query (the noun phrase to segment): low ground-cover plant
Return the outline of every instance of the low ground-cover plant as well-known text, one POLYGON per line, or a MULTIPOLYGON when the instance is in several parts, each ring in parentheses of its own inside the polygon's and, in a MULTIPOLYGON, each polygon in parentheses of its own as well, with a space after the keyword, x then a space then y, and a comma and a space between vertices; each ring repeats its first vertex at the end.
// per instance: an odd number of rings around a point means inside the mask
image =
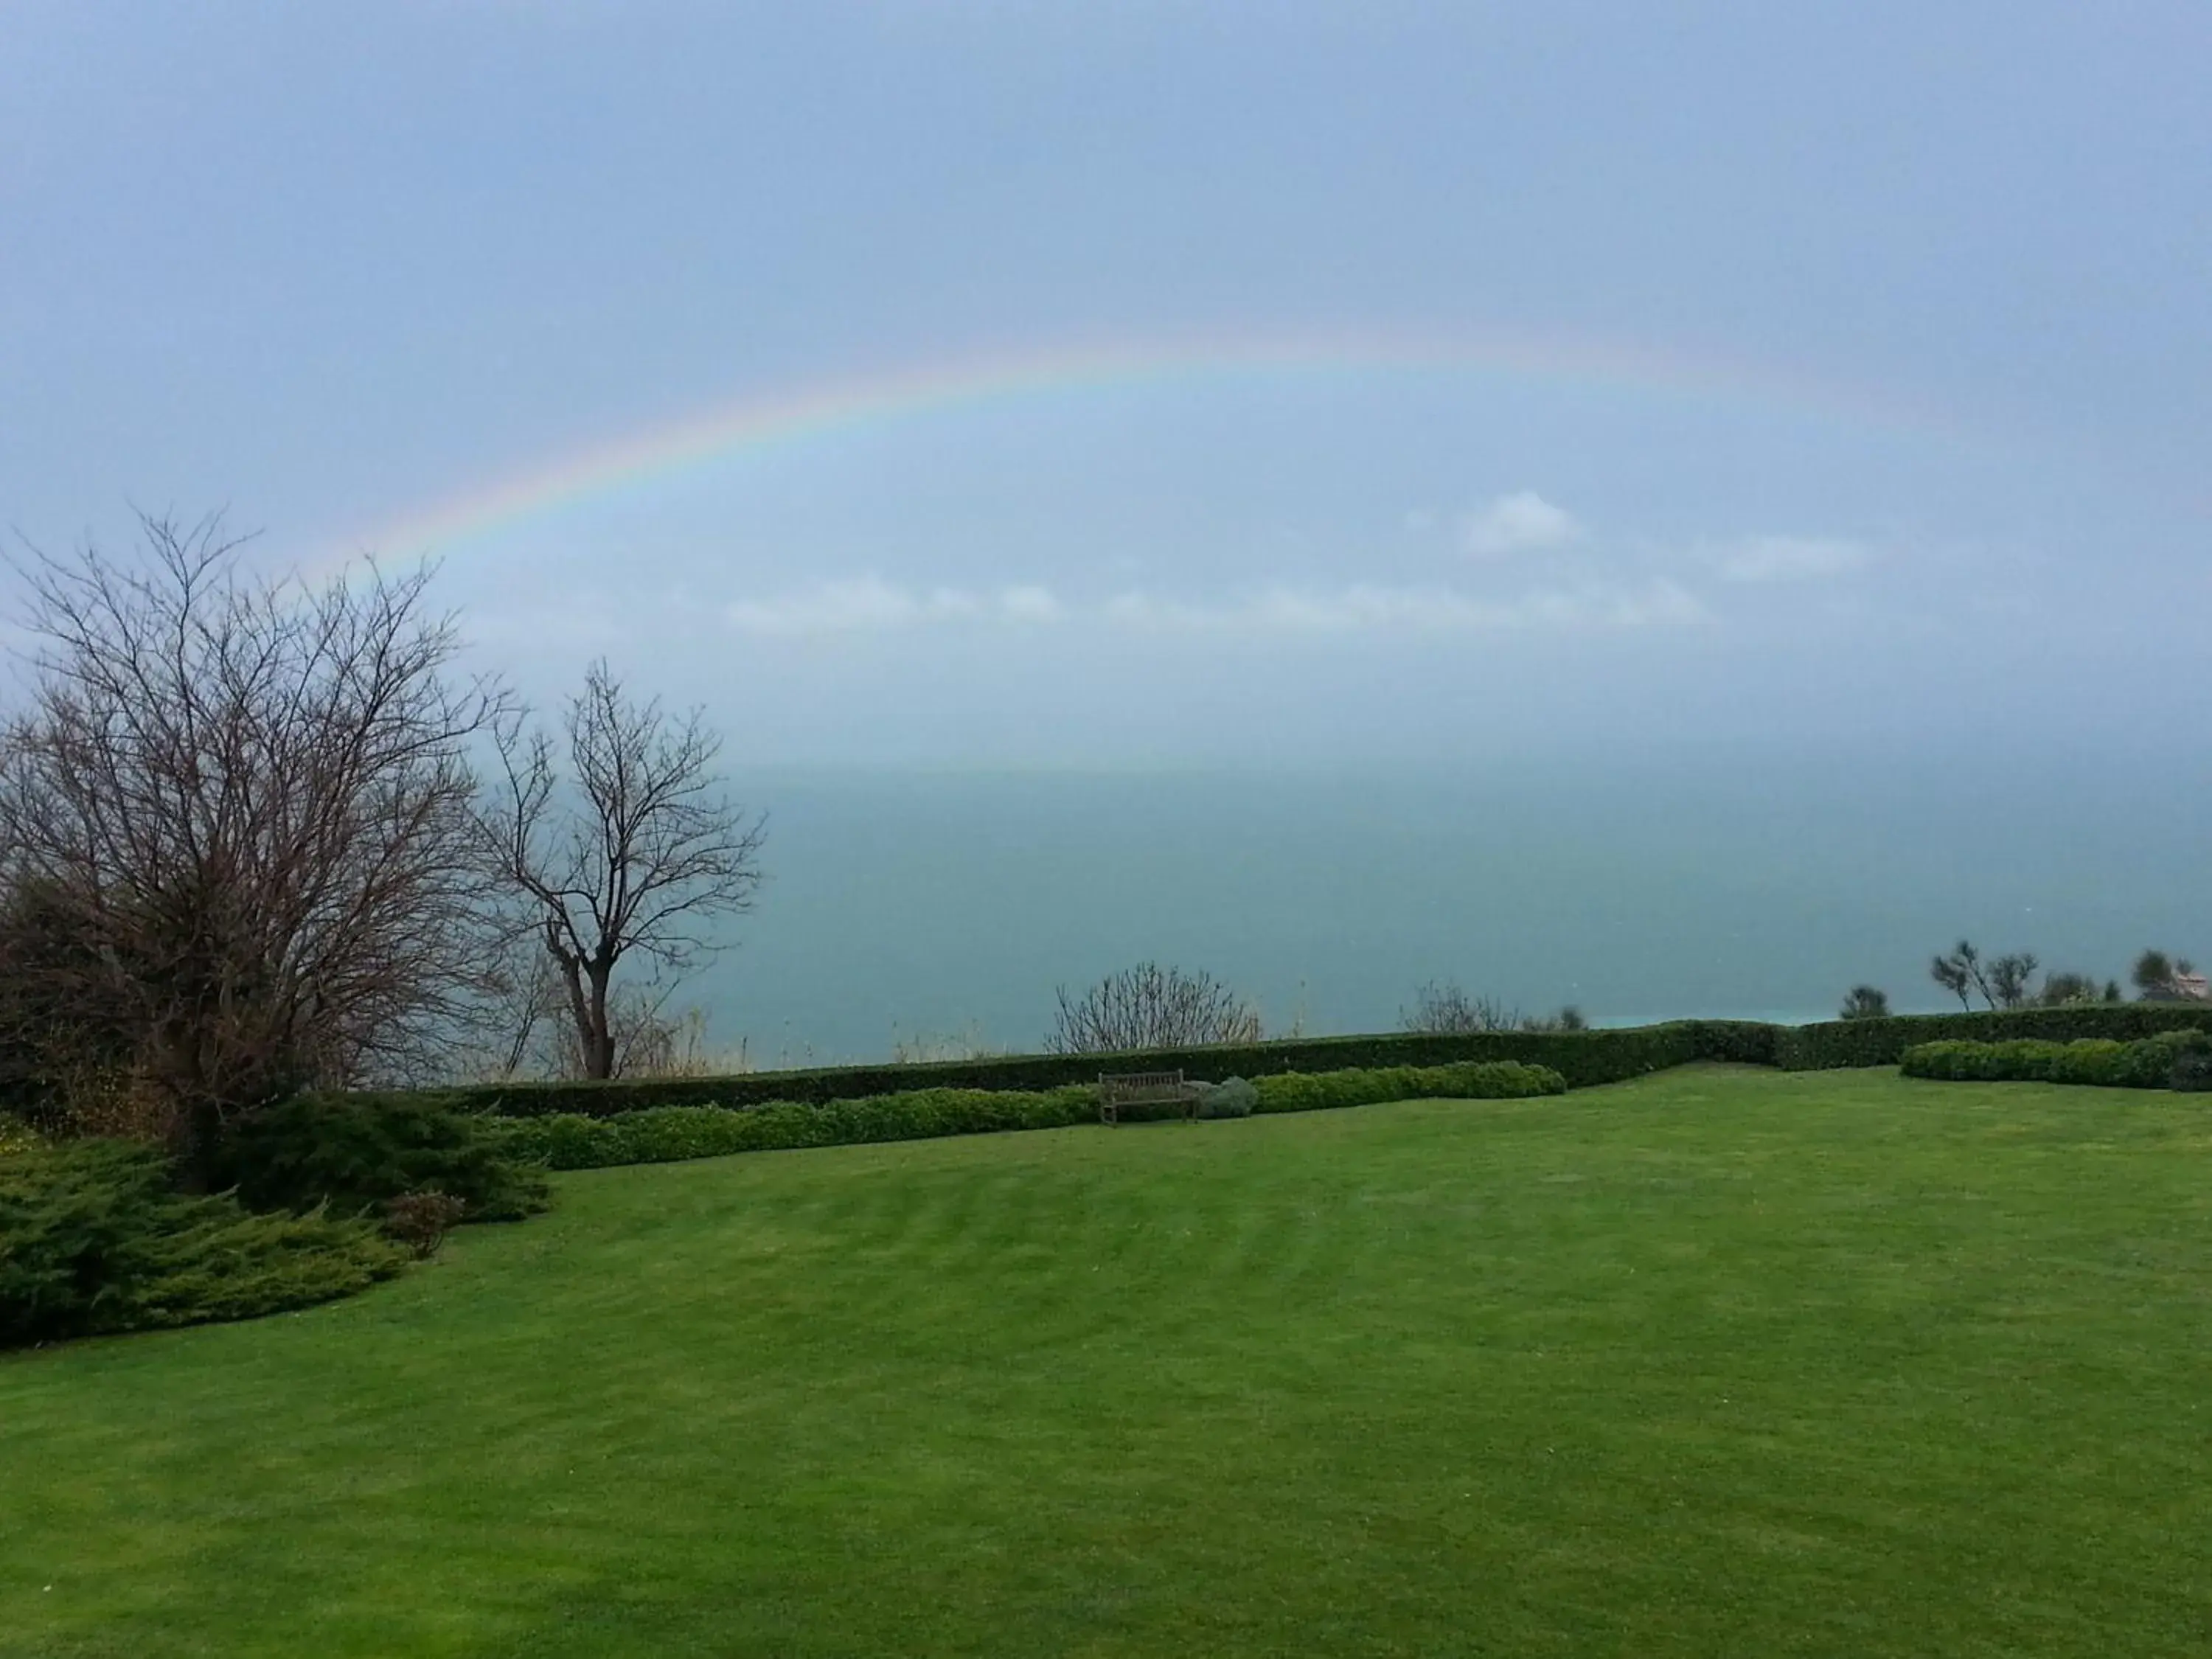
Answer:
POLYGON ((176 1191, 167 1158, 155 1148, 130 1142, 88 1139, 29 1151, 0 1161, 0 1346, 130 1330, 251 1317, 344 1297, 399 1271, 407 1253, 368 1223, 325 1216, 252 1213, 230 1196, 194 1197, 176 1191))
POLYGON ((404 1194, 435 1191, 461 1203, 466 1220, 514 1220, 545 1208, 548 1191, 542 1173, 506 1153, 490 1127, 483 1119, 452 1109, 434 1097, 406 1094, 307 1095, 272 1106, 242 1121, 223 1143, 211 1166, 212 1184, 233 1188, 251 1208, 303 1213, 323 1205, 341 1216, 379 1211, 404 1194))
POLYGON ((2176 1081, 2182 1073, 2192 1078, 2212 1054, 2212 1034, 2187 1029, 2129 1042, 2092 1037, 2065 1042, 2031 1038, 1991 1042, 1951 1039, 1916 1045, 1904 1053, 1899 1067, 1908 1076, 1955 1081, 2032 1080, 2114 1087, 2154 1088, 2202 1086, 2176 1081))
MULTIPOLYGON (((740 1109, 695 1106, 649 1108, 606 1117, 564 1115, 501 1121, 491 1127, 506 1153, 560 1170, 681 1160, 745 1152, 780 1150, 1067 1126, 1097 1121, 1096 1088, 1075 1084, 1047 1091, 930 1089, 815 1106, 787 1102, 740 1109)), ((1395 1067, 1265 1078, 1243 1085, 1252 1092, 1251 1109, 1261 1112, 1299 1111, 1420 1097, 1503 1098, 1561 1093, 1566 1086, 1556 1072, 1513 1062, 1481 1062, 1436 1067, 1395 1067)))

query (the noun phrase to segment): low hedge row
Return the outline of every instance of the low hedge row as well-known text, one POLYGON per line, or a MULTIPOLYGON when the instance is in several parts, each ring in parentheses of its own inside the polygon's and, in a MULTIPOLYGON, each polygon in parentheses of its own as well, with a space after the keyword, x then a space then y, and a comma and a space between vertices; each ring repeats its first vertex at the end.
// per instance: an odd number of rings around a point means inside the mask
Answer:
POLYGON ((1620 1081, 1697 1060, 1716 1060, 1803 1070, 1893 1065, 1914 1044, 1944 1038, 2136 1039, 2175 1028, 2212 1028, 2212 1005, 2134 1003, 1834 1021, 1794 1027, 1747 1021, 1690 1020, 1576 1032, 1395 1033, 1101 1054, 997 1056, 968 1060, 789 1070, 691 1079, 642 1079, 597 1082, 516 1082, 426 1092, 419 1097, 471 1113, 521 1118, 544 1115, 612 1116, 662 1105, 753 1109, 787 1102, 811 1105, 938 1090, 1041 1092, 1094 1081, 1101 1073, 1177 1070, 1201 1080, 1477 1061, 1517 1061, 1557 1071, 1572 1089, 1620 1081))
MULTIPOLYGON (((1071 1085, 1048 1091, 928 1089, 820 1104, 787 1101, 739 1109, 693 1105, 662 1106, 601 1116, 572 1114, 540 1115, 502 1123, 496 1133, 505 1152, 558 1170, 690 1159, 739 1152, 936 1138, 950 1135, 1064 1127, 1097 1121, 1097 1095, 1091 1085, 1071 1085)), ((1567 1085, 1555 1071, 1517 1063, 1473 1062, 1433 1067, 1396 1067, 1254 1079, 1261 1113, 1315 1109, 1420 1097, 1511 1098, 1562 1093, 1567 1085)))
POLYGON ((2179 1030, 2129 1042, 2106 1038, 2085 1038, 2065 1042, 2029 1037, 1990 1042, 1950 1038, 1917 1045, 1905 1052, 1900 1063, 1905 1075, 1945 1080, 2002 1081, 2028 1080, 2143 1089, 2174 1087, 2178 1069, 2185 1060, 2212 1050, 2212 1036, 2197 1030, 2179 1030))
POLYGON ((1772 1064, 1777 1028, 1749 1022, 1687 1022, 1567 1033, 1501 1032, 1454 1035, 1396 1033, 1101 1054, 1000 1056, 970 1060, 769 1072, 696 1079, 501 1084, 439 1091, 437 1097, 464 1109, 517 1118, 550 1115, 616 1115, 648 1106, 685 1105, 746 1108, 786 1103, 812 1104, 933 1090, 1048 1091, 1068 1085, 1094 1084, 1100 1073, 1179 1070, 1194 1081, 1395 1066, 1425 1067, 1474 1061, 1518 1061, 1556 1071, 1571 1088, 1620 1081, 1705 1058, 1772 1064))
POLYGON ((1906 1049, 1938 1040, 1964 1040, 1987 1042, 2030 1039, 2063 1043, 2088 1038, 2130 1042, 2176 1030, 2212 1030, 2212 1004, 2137 1003, 2087 1004, 2005 1011, 1890 1017, 1777 1028, 1776 1063, 1789 1071, 1875 1066, 1900 1063, 1906 1049))
POLYGON ((1395 1066, 1316 1073, 1282 1073, 1255 1079, 1256 1112, 1266 1114, 1334 1109, 1418 1098, 1518 1098, 1563 1093, 1568 1085, 1556 1071, 1517 1061, 1473 1061, 1433 1067, 1395 1066))

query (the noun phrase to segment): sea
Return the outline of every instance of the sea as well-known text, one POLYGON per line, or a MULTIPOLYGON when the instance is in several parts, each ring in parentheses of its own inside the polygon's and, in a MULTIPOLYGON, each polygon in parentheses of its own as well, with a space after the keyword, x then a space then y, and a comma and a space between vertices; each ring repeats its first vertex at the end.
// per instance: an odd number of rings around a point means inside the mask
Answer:
POLYGON ((1954 1006, 1927 975, 1929 956, 1966 937, 1988 952, 2032 950, 2045 966, 2121 979, 2143 946, 2212 959, 2212 796, 2204 768, 2141 747, 2125 755, 2044 754, 2021 742, 1918 757, 1800 751, 1514 759, 1420 768, 751 768, 733 775, 738 798, 768 816, 763 884, 721 951, 674 989, 668 1006, 703 1015, 708 1047, 727 1063, 769 1067, 1040 1048, 1051 1030, 1056 995, 1147 959, 1208 972, 1255 1002, 1270 1035, 1321 1035, 1394 1030, 1425 984, 1449 982, 1534 1014, 1572 1005, 1599 1025, 1695 1016, 1802 1021, 1829 1018, 1851 986, 1875 984, 1900 1012, 1954 1006))

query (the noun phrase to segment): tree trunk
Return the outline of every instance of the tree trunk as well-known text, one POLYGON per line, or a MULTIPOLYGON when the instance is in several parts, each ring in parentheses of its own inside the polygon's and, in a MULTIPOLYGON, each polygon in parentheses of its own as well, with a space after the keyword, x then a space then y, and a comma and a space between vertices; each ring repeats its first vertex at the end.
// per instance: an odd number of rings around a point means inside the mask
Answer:
POLYGON ((592 1035, 592 1043, 586 1055, 586 1077, 597 1080, 611 1079, 614 1055, 614 1045, 609 1021, 608 993, 612 963, 593 963, 587 965, 590 984, 589 1012, 592 1035))

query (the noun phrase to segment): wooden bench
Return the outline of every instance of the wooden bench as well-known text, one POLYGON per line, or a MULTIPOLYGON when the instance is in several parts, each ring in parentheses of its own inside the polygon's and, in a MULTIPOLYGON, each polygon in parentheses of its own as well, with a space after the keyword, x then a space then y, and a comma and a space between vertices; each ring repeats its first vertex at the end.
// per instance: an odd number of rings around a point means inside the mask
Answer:
POLYGON ((1172 1104, 1179 1108, 1182 1117, 1195 1119, 1200 1095, 1198 1086, 1186 1082, 1182 1071, 1174 1072, 1100 1075, 1098 1084, 1100 1121, 1109 1125, 1118 1125, 1120 1111, 1123 1107, 1172 1104))

